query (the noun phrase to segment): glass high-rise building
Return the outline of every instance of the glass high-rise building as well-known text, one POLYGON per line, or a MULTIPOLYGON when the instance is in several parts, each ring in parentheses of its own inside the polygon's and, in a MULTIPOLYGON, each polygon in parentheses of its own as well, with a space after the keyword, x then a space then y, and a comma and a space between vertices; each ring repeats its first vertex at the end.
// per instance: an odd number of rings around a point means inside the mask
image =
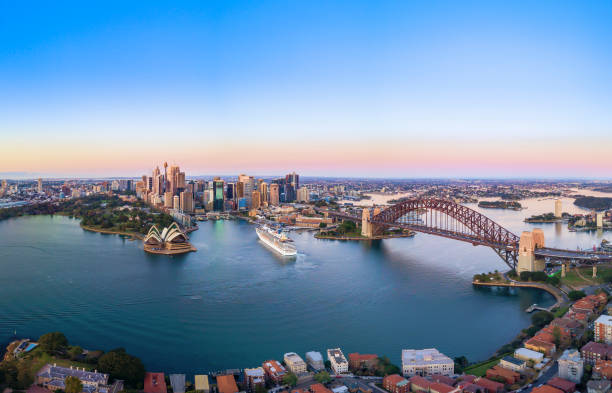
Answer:
POLYGON ((213 183, 213 211, 224 211, 224 198, 225 200, 224 191, 224 182, 218 178, 215 178, 212 183, 213 183))

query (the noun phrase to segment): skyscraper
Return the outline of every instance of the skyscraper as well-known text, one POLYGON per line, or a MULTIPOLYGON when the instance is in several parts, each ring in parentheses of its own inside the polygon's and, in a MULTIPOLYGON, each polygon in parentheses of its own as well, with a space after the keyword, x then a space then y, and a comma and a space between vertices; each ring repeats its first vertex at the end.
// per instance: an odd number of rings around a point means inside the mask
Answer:
POLYGON ((239 182, 242 182, 244 185, 244 197, 245 197, 247 201, 247 205, 250 209, 252 206, 252 193, 255 189, 255 181, 253 176, 249 176, 242 174, 240 175, 239 176, 239 182))
POLYGON ((261 205, 261 201, 260 192, 256 190, 252 192, 252 199, 251 197, 252 203, 252 209, 259 209, 261 205))
POLYGON ((41 193, 43 192, 42 178, 38 178, 37 187, 38 192, 41 193))
POLYGON ((260 201, 261 205, 266 205, 269 201, 268 189, 268 185, 267 183, 262 181, 259 185, 260 201))
POLYGON ((194 211, 192 193, 186 190, 180 193, 180 200, 181 210, 186 213, 191 213, 194 211))
POLYGON ((303 186, 299 188, 297 194, 297 201, 300 202, 308 202, 309 200, 309 193, 308 189, 304 186, 303 186))
POLYGON ((276 183, 272 183, 271 185, 270 183, 269 196, 269 201, 270 205, 278 206, 280 201, 279 196, 279 185, 276 183))
POLYGON ((224 211, 224 181, 217 177, 213 181, 213 211, 224 211))

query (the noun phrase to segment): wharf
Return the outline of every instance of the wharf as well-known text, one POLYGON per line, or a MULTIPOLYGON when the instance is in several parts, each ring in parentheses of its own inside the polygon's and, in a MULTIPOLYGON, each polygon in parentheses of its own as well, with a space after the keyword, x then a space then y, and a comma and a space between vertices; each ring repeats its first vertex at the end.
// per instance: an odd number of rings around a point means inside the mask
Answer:
POLYGON ((535 288, 540 289, 546 291, 555 297, 556 303, 553 305, 547 308, 540 307, 534 304, 524 311, 529 313, 535 310, 540 310, 549 311, 560 306, 568 301, 564 293, 558 289, 545 284, 535 283, 520 282, 516 281, 502 282, 494 282, 490 283, 475 281, 471 282, 475 286, 506 287, 514 287, 535 288))

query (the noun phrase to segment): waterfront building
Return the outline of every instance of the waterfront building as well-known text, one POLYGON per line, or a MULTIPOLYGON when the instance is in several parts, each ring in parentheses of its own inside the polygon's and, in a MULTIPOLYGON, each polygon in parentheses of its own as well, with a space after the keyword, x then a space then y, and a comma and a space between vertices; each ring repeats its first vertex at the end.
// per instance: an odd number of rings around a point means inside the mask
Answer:
POLYGON ((185 393, 185 374, 170 374, 169 377, 173 393, 185 393))
POLYGON ((213 181, 213 211, 224 211, 224 181, 217 177, 213 181))
POLYGON ((104 393, 108 392, 110 385, 108 384, 109 374, 87 371, 83 368, 75 367, 62 367, 55 364, 45 364, 36 375, 36 382, 46 388, 53 391, 58 390, 65 390, 65 379, 68 377, 75 377, 79 379, 83 386, 83 391, 87 393, 104 393))
POLYGON ((555 210, 554 214, 556 218, 561 218, 562 216, 562 202, 560 199, 556 199, 555 202, 555 210))
POLYGON ((226 200, 233 201, 237 199, 236 188, 236 183, 227 183, 226 186, 226 191, 225 196, 226 200))
POLYGON ((146 252, 158 254, 177 254, 195 251, 195 248, 189 243, 187 235, 181 231, 176 222, 173 222, 169 227, 165 228, 160 232, 157 226, 153 225, 146 236, 143 241, 144 245, 144 249, 146 252))
POLYGON ((269 204, 274 206, 278 206, 280 204, 279 191, 279 185, 276 183, 271 183, 269 189, 269 204))
POLYGON ((607 344, 612 344, 612 316, 608 315, 602 315, 597 318, 594 324, 594 331, 595 341, 600 342, 607 344))
POLYGON ((311 368, 316 371, 322 370, 325 368, 323 358, 321 353, 316 351, 310 351, 306 353, 306 361, 311 368))
POLYGON ((599 360, 612 360, 612 345, 590 341, 581 348, 581 355, 586 364, 593 365, 599 360))
POLYGON ((415 376, 413 375, 428 376, 433 374, 450 375, 454 375, 454 361, 447 356, 441 353, 434 348, 420 350, 408 349, 402 351, 402 372, 404 376, 415 376))
POLYGON ((165 381, 165 377, 164 373, 159 373, 147 372, 145 375, 143 393, 167 393, 167 386, 165 381))
POLYGON ((220 375, 216 377, 218 393, 238 393, 239 391, 233 374, 229 374, 227 375, 220 375))
POLYGON ((378 355, 374 354, 368 354, 350 353, 349 356, 349 369, 354 370, 369 369, 377 365, 378 355))
POLYGON ((576 383, 557 377, 552 377, 546 384, 553 387, 561 390, 565 393, 571 393, 575 392, 576 388, 576 383))
POLYGON ((245 382, 249 390, 254 391, 257 386, 265 386, 265 372, 263 367, 259 367, 255 368, 245 368, 244 371, 245 382))
POLYGON ((506 369, 511 370, 515 372, 522 372, 525 370, 526 366, 526 362, 523 360, 518 359, 515 357, 510 356, 506 356, 500 360, 499 365, 500 366, 506 369))
POLYGON ((288 369, 294 374, 299 375, 307 372, 307 365, 299 355, 293 352, 284 354, 284 361, 288 369))
POLYGON ((530 349, 526 348, 518 348, 518 349, 514 351, 514 357, 525 361, 531 361, 536 364, 540 363, 544 358, 544 354, 540 352, 534 351, 530 349))
POLYGON ((392 393, 408 393, 410 390, 410 385, 409 381, 398 374, 394 374, 383 377, 383 388, 392 393))
MULTIPOLYGON (((287 372, 284 366, 279 362, 275 360, 268 360, 262 364, 265 374, 269 381, 273 382, 274 384, 278 384, 281 382, 283 377, 287 372)), ((308 358, 308 353, 307 356, 308 358)))
POLYGON ((332 371, 337 374, 347 373, 349 368, 349 364, 345 357, 340 348, 335 348, 333 349, 327 349, 327 357, 331 364, 332 371))
POLYGON ((205 393, 209 393, 210 391, 210 387, 209 382, 208 375, 195 375, 195 390, 201 392, 205 393))
POLYGON ((581 379, 583 374, 584 362, 580 355, 579 351, 575 349, 568 349, 563 352, 562 356, 558 359, 559 377, 565 379, 578 383, 579 383, 581 379))

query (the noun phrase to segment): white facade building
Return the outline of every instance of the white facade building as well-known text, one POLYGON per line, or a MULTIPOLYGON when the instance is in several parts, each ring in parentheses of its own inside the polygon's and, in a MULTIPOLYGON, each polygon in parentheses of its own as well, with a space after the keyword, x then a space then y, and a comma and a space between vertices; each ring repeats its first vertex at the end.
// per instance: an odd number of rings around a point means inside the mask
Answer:
POLYGON ((608 315, 602 315, 597 318, 594 324, 594 336, 596 342, 602 342, 606 344, 612 344, 612 316, 608 315))
POLYGON ((312 351, 306 353, 306 361, 309 366, 316 371, 323 370, 325 367, 322 355, 320 352, 312 351))
POLYGON ((560 378, 566 379, 576 383, 580 383, 583 374, 584 362, 579 351, 575 349, 566 349, 563 354, 558 360, 558 365, 559 371, 558 373, 560 378))
POLYGON ((348 373, 349 364, 341 350, 338 348, 333 349, 327 349, 327 357, 331 364, 331 367, 334 373, 337 374, 348 373))
POLYGON ((284 360, 287 367, 293 374, 299 375, 307 372, 307 366, 303 359, 297 354, 293 352, 284 354, 284 360))
POLYGON ((404 350, 402 352, 402 372, 405 377, 408 377, 416 375, 422 376, 426 376, 434 374, 449 375, 454 375, 454 361, 434 348, 429 349, 417 350, 412 349, 404 350))

